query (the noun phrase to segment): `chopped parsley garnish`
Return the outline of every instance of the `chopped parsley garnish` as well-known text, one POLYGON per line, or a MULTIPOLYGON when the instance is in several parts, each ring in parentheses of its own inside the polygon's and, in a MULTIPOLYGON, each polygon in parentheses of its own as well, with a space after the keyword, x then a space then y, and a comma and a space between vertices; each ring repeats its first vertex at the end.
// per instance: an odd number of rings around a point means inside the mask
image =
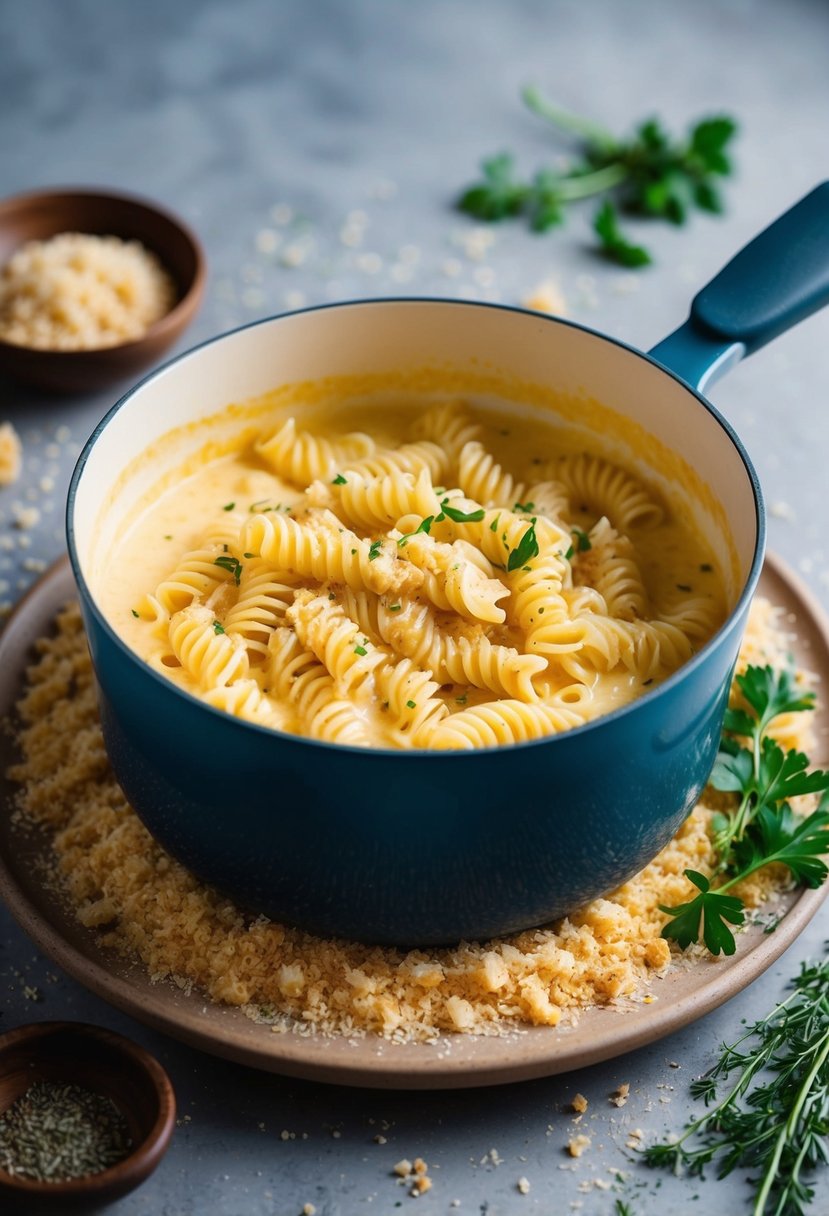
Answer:
POLYGON ((222 635, 226 633, 226 632, 223 626, 218 620, 214 620, 213 624, 213 628, 216 635, 222 635))
POLYGON ((411 700, 407 700, 406 705, 407 708, 412 709, 416 708, 416 701, 409 699, 411 700))
POLYGON ((131 610, 133 616, 137 619, 139 618, 139 612, 134 609, 131 610))
POLYGON ((466 705, 468 700, 468 695, 465 693, 455 698, 457 704, 466 705))
POLYGON ((584 552, 589 551, 592 547, 589 535, 583 530, 577 527, 573 527, 570 531, 576 537, 578 552, 584 552))
POLYGON ((566 561, 570 561, 574 555, 575 550, 572 544, 571 544, 563 555, 566 561))
POLYGON ((256 557, 256 554, 255 554, 251 552, 246 552, 242 555, 247 559, 251 559, 256 557))
POLYGON ((352 548, 350 552, 351 552, 351 555, 356 555, 357 551, 357 549, 356 548, 352 548))
POLYGON ((465 513, 457 509, 450 506, 448 499, 444 499, 441 503, 441 512, 436 518, 436 522, 441 522, 445 517, 457 523, 478 522, 484 519, 485 513, 483 507, 470 513, 465 513))
POLYGON ((535 506, 534 502, 531 501, 526 503, 515 502, 513 506, 513 511, 520 513, 529 513, 533 510, 535 506))
POLYGON ((676 586, 677 590, 687 593, 689 593, 692 591, 692 587, 687 584, 677 583, 676 586))
POLYGON ((241 573, 243 569, 242 563, 234 556, 222 554, 214 560, 214 564, 225 570, 232 575, 236 586, 240 586, 241 573))
POLYGON ((707 563, 702 563, 699 567, 700 571, 705 573, 712 572, 713 568, 711 564, 706 562, 707 563))
POLYGON ((398 603, 399 604, 389 605, 387 609, 391 612, 396 612, 401 611, 402 605, 398 603))
POLYGON ((173 538, 172 534, 166 534, 164 537, 165 540, 172 540, 173 538))
POLYGON ((334 479, 333 479, 331 484, 336 485, 343 485, 347 484, 347 480, 342 474, 338 473, 334 479))
POLYGON ((380 556, 382 548, 382 540, 379 539, 372 542, 369 549, 369 560, 374 561, 380 556))
POLYGON ((429 534, 433 523, 442 521, 448 518, 454 522, 461 523, 479 522, 485 518, 485 512, 483 508, 467 513, 451 506, 447 497, 440 504, 441 508, 439 514, 425 517, 415 531, 405 535, 398 540, 397 545, 403 547, 410 538, 420 533, 429 534))
POLYGON ((232 511, 236 505, 235 501, 231 501, 223 506, 223 510, 227 512, 232 511))
POLYGON ((420 533, 429 534, 435 518, 434 516, 426 516, 414 531, 401 537, 397 542, 398 547, 402 547, 413 537, 420 533))
POLYGON ((529 526, 522 536, 517 546, 509 552, 507 563, 507 571, 510 572, 526 565, 526 563, 539 554, 539 547, 535 531, 536 518, 533 518, 529 526))
POLYGON ((366 648, 359 644, 354 647, 354 653, 361 657, 366 655, 368 653, 366 648))
POLYGON ((500 517, 500 514, 494 518, 490 525, 490 530, 494 533, 496 533, 498 529, 500 517))

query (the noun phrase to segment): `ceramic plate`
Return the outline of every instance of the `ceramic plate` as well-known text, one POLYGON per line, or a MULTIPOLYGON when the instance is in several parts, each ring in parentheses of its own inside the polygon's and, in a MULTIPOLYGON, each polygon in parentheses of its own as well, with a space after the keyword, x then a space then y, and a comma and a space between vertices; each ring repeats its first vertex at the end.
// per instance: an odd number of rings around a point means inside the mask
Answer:
MULTIPOLYGON (((15 831, 10 821, 13 789, 3 777, 0 789, 0 895, 35 945, 86 987, 141 1021, 208 1052, 272 1072, 349 1085, 419 1089, 482 1086, 544 1076, 579 1068, 625 1053, 679 1029, 729 999, 764 972, 795 939, 818 909, 829 888, 796 892, 779 907, 785 914, 773 934, 754 926, 738 936, 738 952, 731 959, 704 960, 686 969, 677 968, 653 984, 654 1003, 628 1002, 624 1008, 597 1008, 586 1011, 572 1027, 530 1029, 504 1037, 449 1036, 436 1045, 394 1044, 371 1037, 354 1040, 279 1034, 246 1018, 239 1010, 209 1004, 197 993, 186 995, 169 983, 151 983, 143 969, 99 947, 93 933, 82 928, 57 895, 39 881, 47 844, 34 834, 15 831)), ((17 608, 0 639, 0 715, 9 714, 17 697, 34 640, 48 632, 58 608, 74 595, 74 585, 66 559, 52 567, 17 608)), ((758 590, 792 615, 786 624, 797 632, 796 656, 801 664, 818 674, 823 690, 829 689, 829 624, 816 600, 779 559, 769 557, 758 590)), ((4 773, 14 751, 5 734, 0 743, 0 769, 4 773)), ((829 714, 824 710, 818 736, 826 740, 829 714)), ((814 755, 814 762, 826 768, 829 755, 814 755)))

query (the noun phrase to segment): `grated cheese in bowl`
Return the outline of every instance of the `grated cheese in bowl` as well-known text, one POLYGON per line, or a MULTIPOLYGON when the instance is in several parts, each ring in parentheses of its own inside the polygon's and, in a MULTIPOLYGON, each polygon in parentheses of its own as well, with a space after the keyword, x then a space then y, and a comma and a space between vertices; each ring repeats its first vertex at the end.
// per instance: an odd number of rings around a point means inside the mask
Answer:
POLYGON ((0 272, 0 340, 29 348, 69 351, 97 349, 136 340, 172 309, 178 297, 174 283, 155 255, 136 240, 125 241, 117 237, 66 232, 44 241, 29 241, 16 251, 0 272))

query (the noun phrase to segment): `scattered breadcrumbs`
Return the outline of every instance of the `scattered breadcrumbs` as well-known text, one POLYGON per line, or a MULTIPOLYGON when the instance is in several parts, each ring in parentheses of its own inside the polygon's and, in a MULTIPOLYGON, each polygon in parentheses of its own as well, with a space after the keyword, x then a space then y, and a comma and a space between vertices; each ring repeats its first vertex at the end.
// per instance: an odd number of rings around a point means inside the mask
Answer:
POLYGON ((20 439, 13 425, 9 422, 0 423, 0 486, 12 485, 19 478, 22 460, 22 447, 20 439))
MULTIPOLYGON (((241 1007, 253 1018, 298 1034, 380 1035, 395 1041, 434 1041, 443 1033, 506 1034, 530 1025, 555 1027, 564 1013, 620 1001, 642 991, 671 964, 671 947, 660 935, 665 919, 658 905, 676 905, 688 897, 687 867, 709 873, 714 859, 707 828, 717 799, 704 799, 654 861, 621 888, 552 926, 481 944, 463 943, 452 949, 404 951, 320 938, 245 913, 190 874, 154 841, 126 801, 109 768, 99 725, 92 673, 77 605, 61 612, 53 636, 40 640, 18 708, 20 760, 9 772, 18 784, 17 826, 37 825, 50 836, 56 877, 82 925, 99 930, 100 944, 141 961, 154 981, 169 978, 185 989, 196 988, 215 1002, 241 1007)), ((741 663, 784 662, 792 641, 779 612, 762 599, 753 607, 741 663)), ((754 909, 784 888, 784 876, 769 869, 741 886, 739 896, 754 909)), ((780 745, 808 750, 803 713, 780 721, 780 745)), ((586 1109, 587 1101, 577 1094, 572 1109, 586 1109)))
POLYGON ((529 1193, 531 1188, 529 1180, 523 1176, 518 1179, 516 1185, 517 1189, 523 1196, 529 1193))
POLYGON ((624 1106, 627 1102, 631 1086, 627 1083, 623 1083, 611 1094, 609 1099, 611 1103, 618 1107, 624 1106))
POLYGON ((579 1115, 585 1113, 588 1107, 588 1099, 580 1093, 577 1093, 572 1100, 570 1104, 572 1110, 579 1115))
POLYGON ((592 1142, 590 1135, 580 1134, 569 1139, 567 1145, 567 1150, 570 1156, 574 1158, 579 1158, 590 1146, 592 1142))
POLYGON ((521 302, 525 308, 540 312, 562 316, 567 316, 567 307, 565 299, 560 287, 555 281, 547 279, 536 286, 521 302))

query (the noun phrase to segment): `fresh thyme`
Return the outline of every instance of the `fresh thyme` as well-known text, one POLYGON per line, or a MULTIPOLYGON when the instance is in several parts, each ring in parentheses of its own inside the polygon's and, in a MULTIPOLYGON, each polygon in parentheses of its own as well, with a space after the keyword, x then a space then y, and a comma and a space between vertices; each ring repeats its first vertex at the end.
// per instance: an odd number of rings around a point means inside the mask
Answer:
POLYGON ((733 1045, 723 1045, 715 1067, 691 1085, 692 1097, 703 1099, 707 1111, 689 1124, 674 1142, 654 1144, 645 1150, 645 1163, 703 1177, 706 1166, 714 1165, 720 1179, 738 1168, 751 1170, 754 1189, 753 1216, 803 1216, 814 1197, 813 1175, 818 1166, 829 1161, 826 1138, 829 1127, 829 958, 819 963, 805 963, 792 983, 793 991, 764 1018, 752 1025, 733 1045), (727 1093, 719 1099, 719 1087, 728 1081, 727 1093))
POLYGON ((513 156, 505 152, 482 161, 483 178, 460 194, 457 207, 481 220, 495 222, 511 217, 525 216, 534 232, 544 232, 563 223, 567 206, 589 198, 605 196, 593 224, 603 255, 629 268, 641 267, 652 261, 648 250, 629 241, 619 228, 618 209, 680 225, 685 223, 691 208, 718 214, 724 207, 718 183, 733 171, 727 150, 738 128, 732 118, 720 115, 696 121, 685 139, 674 140, 656 117, 642 122, 631 137, 619 138, 599 125, 553 105, 531 86, 521 94, 528 109, 558 130, 579 140, 579 155, 562 170, 542 167, 529 182, 516 175, 513 156))
POLYGON ((822 885, 829 871, 820 856, 829 852, 829 772, 808 769, 808 757, 795 750, 784 751, 767 731, 778 716, 813 709, 815 694, 797 689, 790 671, 750 665, 736 680, 747 707, 726 710, 721 746, 709 783, 716 789, 738 795, 734 809, 712 816, 712 838, 717 860, 711 879, 691 869, 684 873, 699 892, 690 901, 677 907, 660 907, 671 918, 661 933, 684 948, 702 939, 712 954, 734 954, 737 945, 729 925, 742 925, 744 918, 743 902, 729 891, 756 871, 774 862, 784 865, 798 884, 812 888, 822 885), (805 818, 793 813, 789 800, 801 795, 822 793, 818 808, 805 818))

